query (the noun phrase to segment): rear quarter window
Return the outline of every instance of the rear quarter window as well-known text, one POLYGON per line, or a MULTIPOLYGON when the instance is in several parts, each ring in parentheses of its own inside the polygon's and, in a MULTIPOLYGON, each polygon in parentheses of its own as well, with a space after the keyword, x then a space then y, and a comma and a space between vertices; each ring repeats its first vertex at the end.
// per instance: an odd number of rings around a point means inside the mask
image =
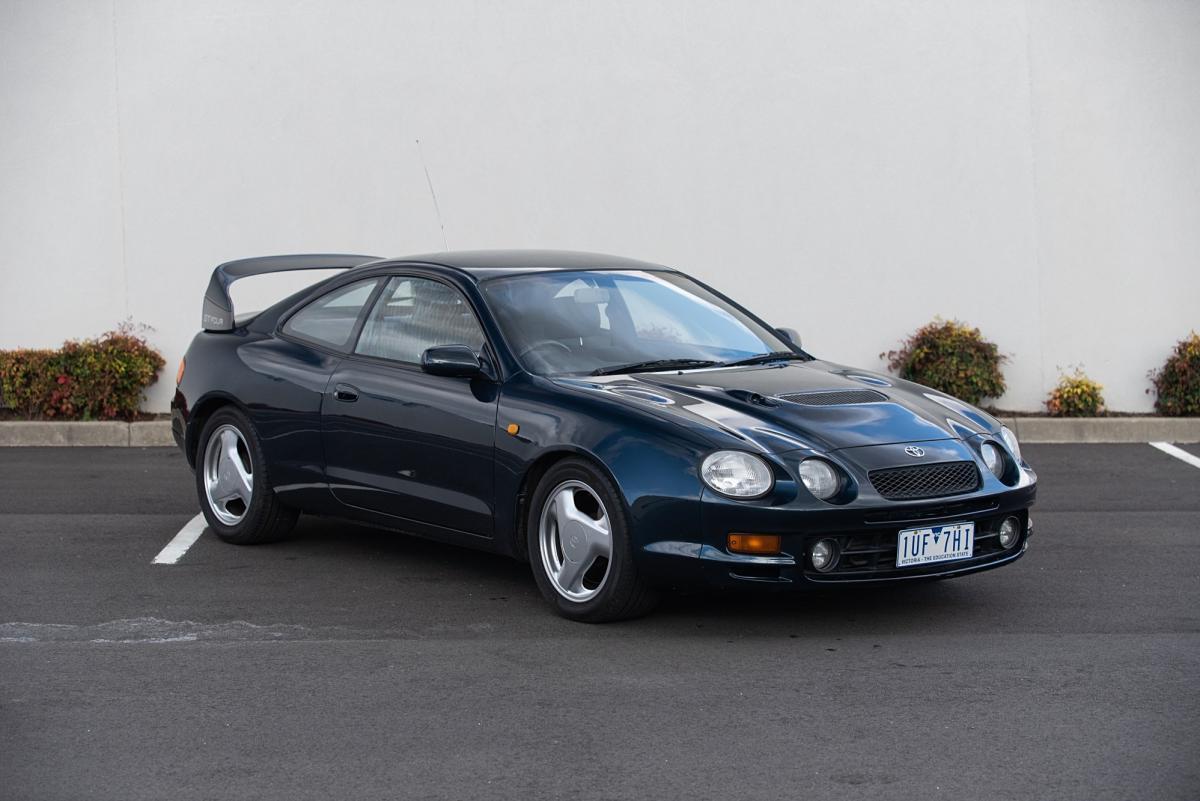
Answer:
POLYGON ((354 283, 329 293, 312 302, 291 316, 282 329, 284 334, 340 350, 347 350, 357 322, 378 283, 378 279, 370 279, 354 283))

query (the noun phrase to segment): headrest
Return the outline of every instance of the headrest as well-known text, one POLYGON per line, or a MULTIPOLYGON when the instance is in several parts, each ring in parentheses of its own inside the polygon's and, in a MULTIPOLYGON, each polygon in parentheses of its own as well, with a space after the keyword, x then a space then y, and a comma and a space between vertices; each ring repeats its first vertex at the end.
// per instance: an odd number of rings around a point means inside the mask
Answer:
POLYGON ((455 291, 450 289, 444 285, 433 281, 419 280, 412 282, 412 293, 415 307, 419 308, 423 306, 456 306, 462 303, 460 295, 455 291))

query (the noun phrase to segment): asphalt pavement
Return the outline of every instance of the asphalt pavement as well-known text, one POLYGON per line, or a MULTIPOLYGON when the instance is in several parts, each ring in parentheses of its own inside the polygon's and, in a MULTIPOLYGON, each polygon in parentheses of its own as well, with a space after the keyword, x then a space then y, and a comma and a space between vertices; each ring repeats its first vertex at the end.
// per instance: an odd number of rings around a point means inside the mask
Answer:
POLYGON ((0 799, 589 799, 1197 799, 1200 791, 1200 469, 1146 445, 1026 446, 1041 479, 1033 540, 1026 558, 999 570, 939 583, 813 595, 694 593, 670 597, 651 618, 592 627, 555 618, 536 593, 527 565, 336 521, 302 518, 295 540, 239 549, 204 533, 176 565, 151 564, 154 557, 197 512, 191 473, 174 449, 0 449, 0 799))

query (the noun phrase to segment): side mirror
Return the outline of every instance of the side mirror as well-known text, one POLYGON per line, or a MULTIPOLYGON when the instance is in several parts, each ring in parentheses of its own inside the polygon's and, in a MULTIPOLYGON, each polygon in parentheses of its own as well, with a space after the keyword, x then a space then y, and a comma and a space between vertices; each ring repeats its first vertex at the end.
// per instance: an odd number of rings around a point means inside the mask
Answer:
POLYGON ((794 329, 790 328, 781 327, 775 329, 776 333, 781 337, 799 348, 801 347, 801 338, 798 332, 794 329))
POLYGON ((483 368, 478 355, 465 345, 448 345, 429 348, 422 353, 421 362, 422 370, 433 375, 452 377, 472 377, 482 374, 483 368))

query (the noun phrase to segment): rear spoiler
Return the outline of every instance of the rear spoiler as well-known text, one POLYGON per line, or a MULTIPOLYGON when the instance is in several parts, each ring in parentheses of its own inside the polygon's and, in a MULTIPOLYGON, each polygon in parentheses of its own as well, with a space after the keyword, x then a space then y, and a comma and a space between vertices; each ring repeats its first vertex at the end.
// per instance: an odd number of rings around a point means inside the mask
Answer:
POLYGON ((223 263, 214 270, 204 298, 202 314, 202 328, 208 331, 230 331, 235 327, 233 304, 228 289, 236 280, 249 276, 299 270, 334 269, 346 269, 380 259, 374 256, 349 254, 306 254, 262 257, 245 259, 223 263))

